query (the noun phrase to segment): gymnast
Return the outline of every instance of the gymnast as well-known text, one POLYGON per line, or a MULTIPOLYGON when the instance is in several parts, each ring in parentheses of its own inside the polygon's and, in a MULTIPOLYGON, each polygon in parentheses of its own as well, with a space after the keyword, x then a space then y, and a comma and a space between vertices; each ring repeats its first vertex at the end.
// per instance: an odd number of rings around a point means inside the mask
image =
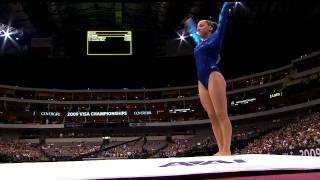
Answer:
POLYGON ((227 23, 231 11, 235 7, 236 3, 232 2, 225 2, 220 13, 218 23, 208 20, 200 20, 197 25, 192 18, 188 18, 184 23, 193 39, 197 45, 194 49, 194 53, 196 64, 198 80, 198 89, 201 103, 208 115, 219 150, 213 155, 220 156, 230 156, 231 152, 230 145, 231 147, 232 127, 231 122, 228 116, 227 107, 226 86, 226 82, 218 64, 220 60, 220 51, 223 41, 227 23))

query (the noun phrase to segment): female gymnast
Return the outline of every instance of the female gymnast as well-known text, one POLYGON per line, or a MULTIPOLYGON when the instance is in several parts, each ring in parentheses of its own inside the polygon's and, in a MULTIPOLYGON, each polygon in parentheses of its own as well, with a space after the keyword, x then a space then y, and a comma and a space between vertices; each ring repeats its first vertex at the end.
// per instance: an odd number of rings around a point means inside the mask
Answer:
POLYGON ((218 66, 219 59, 219 55, 223 40, 228 18, 232 9, 234 8, 235 4, 234 2, 225 2, 220 13, 218 24, 209 20, 202 20, 196 25, 192 19, 188 18, 184 23, 197 45, 194 50, 194 54, 196 62, 198 81, 198 87, 201 104, 207 113, 210 120, 213 131, 219 150, 215 155, 226 156, 231 156, 231 148, 232 126, 228 116, 227 107, 226 86, 226 82, 218 66))

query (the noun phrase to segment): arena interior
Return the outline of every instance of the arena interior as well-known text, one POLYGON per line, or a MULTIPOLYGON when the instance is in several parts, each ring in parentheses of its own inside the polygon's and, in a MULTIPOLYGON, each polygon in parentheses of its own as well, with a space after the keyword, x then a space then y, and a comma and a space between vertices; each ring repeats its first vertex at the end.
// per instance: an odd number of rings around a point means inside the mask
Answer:
POLYGON ((181 24, 184 18, 191 15, 197 20, 209 18, 217 20, 222 1, 149 2, 123 1, 72 2, 46 1, 9 1, 0 4, 0 68, 0 178, 9 179, 149 179, 217 179, 252 179, 303 178, 316 179, 320 177, 320 37, 317 25, 320 15, 320 3, 316 1, 305 2, 299 1, 243 1, 233 13, 229 22, 221 54, 221 66, 227 82, 228 113, 232 124, 232 157, 218 157, 212 156, 218 149, 207 114, 200 102, 193 52, 194 44, 181 24), (112 39, 120 34, 129 40, 124 44, 112 39), (99 38, 106 38, 105 44, 99 44, 99 38), (57 167, 57 174, 49 175, 52 170, 57 167), (152 169, 152 164, 163 169, 152 169), (26 174, 16 172, 17 168, 26 174))

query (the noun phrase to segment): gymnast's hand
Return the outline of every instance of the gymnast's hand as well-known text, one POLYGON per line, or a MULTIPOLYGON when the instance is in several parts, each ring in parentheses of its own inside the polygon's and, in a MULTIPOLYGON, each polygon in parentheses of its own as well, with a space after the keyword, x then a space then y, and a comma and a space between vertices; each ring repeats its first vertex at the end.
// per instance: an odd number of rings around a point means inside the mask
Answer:
POLYGON ((183 26, 183 27, 187 27, 188 23, 192 20, 192 17, 191 16, 187 16, 187 17, 183 19, 181 23, 183 26))
POLYGON ((225 6, 227 6, 224 8, 227 8, 230 14, 235 12, 235 8, 236 10, 237 6, 241 4, 241 2, 225 2, 225 6))

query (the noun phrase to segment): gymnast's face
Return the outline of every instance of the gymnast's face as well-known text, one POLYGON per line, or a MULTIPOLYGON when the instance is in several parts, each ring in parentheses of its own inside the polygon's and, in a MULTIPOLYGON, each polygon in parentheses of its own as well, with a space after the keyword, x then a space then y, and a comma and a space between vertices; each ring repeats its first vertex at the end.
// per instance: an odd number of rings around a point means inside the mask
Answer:
POLYGON ((209 25, 207 21, 208 20, 201 20, 200 22, 199 20, 197 27, 197 31, 200 37, 206 39, 207 39, 212 32, 212 27, 210 26, 209 25))

